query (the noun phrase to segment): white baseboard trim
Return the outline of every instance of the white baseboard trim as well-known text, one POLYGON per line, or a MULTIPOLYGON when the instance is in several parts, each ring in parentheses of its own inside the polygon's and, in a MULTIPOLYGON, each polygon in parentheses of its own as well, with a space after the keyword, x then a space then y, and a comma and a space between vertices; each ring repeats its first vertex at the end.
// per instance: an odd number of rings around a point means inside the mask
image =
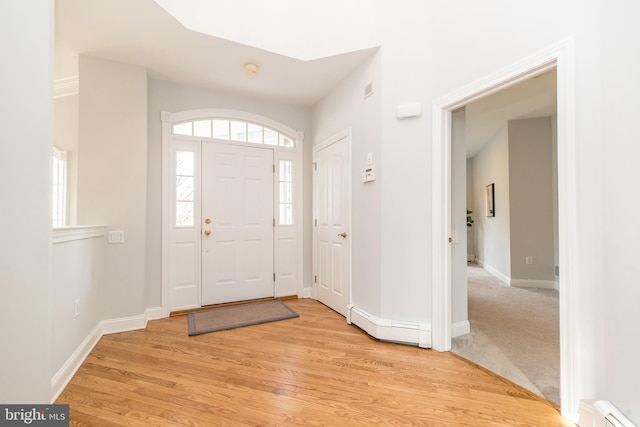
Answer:
POLYGON ((143 329, 145 328, 149 320, 161 319, 161 310, 160 306, 155 308, 149 308, 141 315, 115 319, 105 320, 101 322, 103 335, 129 331, 143 329))
POLYGON ((423 348, 431 348, 432 345, 430 325, 419 323, 405 322, 379 318, 352 304, 347 307, 347 323, 356 325, 373 337, 381 340, 416 345, 423 348))
POLYGON ((302 292, 300 293, 299 298, 312 298, 312 294, 313 288, 312 286, 307 286, 309 287, 304 287, 302 288, 302 292))
POLYGON ((522 279, 511 279, 510 285, 514 287, 527 288, 552 289, 556 289, 556 281, 544 280, 522 279))
POLYGON ((146 309, 143 315, 117 319, 103 320, 94 328, 67 360, 51 379, 50 387, 52 395, 51 403, 54 403, 90 353, 102 337, 104 335, 115 333, 142 329, 146 328, 147 321, 161 319, 161 307, 146 309))
POLYGON ((464 335, 469 334, 471 331, 470 326, 470 322, 467 320, 468 321, 458 322, 452 325, 451 330, 451 337, 453 338, 464 335))
POLYGON ((485 263, 481 260, 480 259, 476 259, 476 263, 481 267, 494 276, 503 282, 508 286, 510 286, 511 279, 507 276, 495 268, 485 263))
POLYGON ((99 323, 89 334, 56 373, 51 380, 50 387, 52 394, 51 405, 55 402, 66 386, 72 378, 98 342, 102 336, 102 325, 99 323))
POLYGON ((581 427, 601 427, 610 426, 635 427, 635 424, 623 414, 609 401, 597 400, 581 400, 579 406, 579 418, 578 425, 581 427))

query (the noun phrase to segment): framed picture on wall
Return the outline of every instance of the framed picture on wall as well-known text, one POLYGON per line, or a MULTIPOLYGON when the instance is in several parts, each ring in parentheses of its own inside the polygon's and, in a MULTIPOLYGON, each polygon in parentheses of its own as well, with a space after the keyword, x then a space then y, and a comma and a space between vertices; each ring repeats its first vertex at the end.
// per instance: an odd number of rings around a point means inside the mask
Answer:
POLYGON ((495 217, 495 210, 494 187, 494 183, 490 183, 492 184, 487 185, 485 189, 486 209, 486 217, 495 217))

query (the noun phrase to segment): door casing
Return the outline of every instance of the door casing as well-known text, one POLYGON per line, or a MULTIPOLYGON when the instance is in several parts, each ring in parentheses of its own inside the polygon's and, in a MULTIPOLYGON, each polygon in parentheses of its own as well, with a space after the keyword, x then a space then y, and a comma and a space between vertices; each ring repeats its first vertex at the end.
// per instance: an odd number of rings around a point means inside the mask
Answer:
POLYGON ((559 220, 559 255, 563 273, 560 277, 560 340, 561 412, 567 418, 576 421, 579 407, 578 376, 580 361, 578 354, 578 329, 580 321, 576 304, 579 296, 577 255, 579 251, 577 244, 577 198, 575 116, 575 56, 573 39, 567 39, 513 65, 435 101, 433 106, 432 183, 432 303, 432 348, 438 351, 448 351, 451 347, 451 256, 449 240, 451 233, 451 112, 471 102, 512 86, 552 69, 557 69, 558 129, 558 198, 559 220))
MULTIPOLYGON (((343 310, 332 307, 336 311, 345 316, 351 301, 352 287, 352 237, 351 233, 352 211, 351 154, 351 129, 349 128, 338 133, 320 143, 313 148, 313 155, 314 169, 317 162, 318 153, 330 146, 337 143, 341 143, 346 144, 346 162, 348 170, 345 175, 346 181, 342 187, 342 201, 346 204, 345 213, 344 229, 347 234, 348 241, 345 265, 349 270, 345 275, 347 279, 347 288, 345 294, 346 303, 343 310)), ((313 291, 312 295, 314 299, 318 299, 317 291, 318 289, 317 277, 319 276, 319 265, 318 258, 320 254, 318 248, 319 243, 316 225, 319 204, 317 198, 317 187, 316 174, 314 173, 313 191, 314 199, 313 204, 314 210, 313 251, 313 291)))
MULTIPOLYGON (((194 120, 220 118, 245 121, 258 124, 275 130, 295 140, 295 148, 272 146, 276 168, 281 160, 291 161, 294 169, 293 194, 294 199, 293 210, 293 225, 289 226, 276 225, 274 235, 274 249, 276 282, 275 283, 275 297, 295 295, 300 296, 305 295, 303 276, 303 184, 304 169, 302 159, 303 151, 304 134, 267 117, 241 111, 224 109, 199 109, 172 113, 164 111, 160 114, 162 125, 162 192, 161 215, 162 219, 161 254, 161 317, 168 317, 176 308, 172 306, 170 291, 170 265, 173 261, 170 246, 173 196, 172 189, 172 175, 171 168, 176 168, 171 162, 171 150, 174 144, 178 143, 187 145, 192 144, 198 152, 201 141, 208 138, 176 136, 172 135, 172 126, 177 123, 194 120)), ((200 285, 199 290, 190 297, 191 302, 180 309, 200 308, 200 285)), ((223 143, 237 145, 253 145, 248 143, 214 140, 223 143)), ((274 197, 274 210, 278 202, 277 193, 274 197)), ((201 275, 199 265, 193 274, 201 275)), ((199 213, 195 223, 201 224, 199 213)), ((196 246, 200 247, 200 232, 196 246)))

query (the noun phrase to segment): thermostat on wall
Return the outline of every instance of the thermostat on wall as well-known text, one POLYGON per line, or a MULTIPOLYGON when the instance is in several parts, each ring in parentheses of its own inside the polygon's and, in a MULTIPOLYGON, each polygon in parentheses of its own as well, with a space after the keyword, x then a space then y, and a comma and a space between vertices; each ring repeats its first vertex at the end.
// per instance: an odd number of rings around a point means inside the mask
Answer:
POLYGON ((374 167, 375 166, 371 165, 366 167, 366 168, 362 170, 362 182, 370 182, 375 180, 375 172, 374 167))

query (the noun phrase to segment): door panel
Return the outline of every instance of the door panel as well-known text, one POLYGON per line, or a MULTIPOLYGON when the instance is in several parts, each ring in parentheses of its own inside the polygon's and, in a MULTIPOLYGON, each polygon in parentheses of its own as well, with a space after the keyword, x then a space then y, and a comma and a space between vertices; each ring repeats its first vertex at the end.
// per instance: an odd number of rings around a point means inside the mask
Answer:
POLYGON ((316 165, 314 185, 315 197, 315 210, 317 222, 315 230, 316 290, 316 298, 323 303, 346 317, 347 307, 350 302, 350 238, 349 234, 350 202, 349 198, 350 178, 350 166, 349 141, 346 137, 316 152, 316 165))
POLYGON ((212 143, 202 143, 202 227, 204 231, 202 237, 202 305, 269 297, 274 296, 273 262, 273 151, 267 149, 212 143))

